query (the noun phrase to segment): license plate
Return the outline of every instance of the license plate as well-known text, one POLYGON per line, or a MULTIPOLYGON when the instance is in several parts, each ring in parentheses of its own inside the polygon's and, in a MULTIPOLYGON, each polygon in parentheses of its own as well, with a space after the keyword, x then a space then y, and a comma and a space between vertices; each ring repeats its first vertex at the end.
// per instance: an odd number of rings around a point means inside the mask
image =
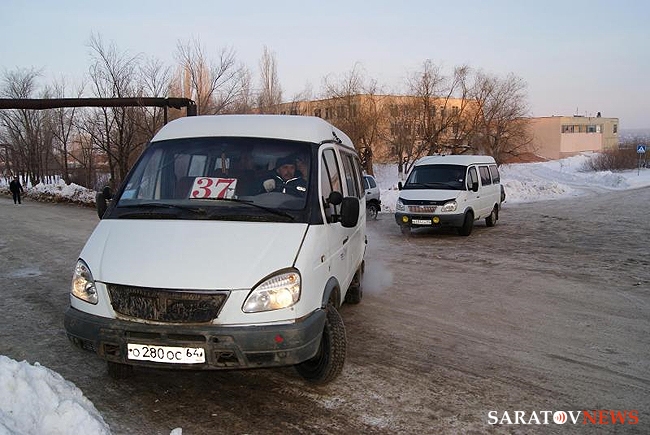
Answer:
POLYGON ((165 363, 188 364, 196 364, 205 362, 205 349, 198 347, 182 347, 162 346, 141 344, 127 343, 128 355, 128 359, 135 360, 158 362, 165 363))
POLYGON ((412 224, 419 225, 431 225, 432 223, 433 222, 429 219, 426 220, 422 219, 412 219, 412 224))

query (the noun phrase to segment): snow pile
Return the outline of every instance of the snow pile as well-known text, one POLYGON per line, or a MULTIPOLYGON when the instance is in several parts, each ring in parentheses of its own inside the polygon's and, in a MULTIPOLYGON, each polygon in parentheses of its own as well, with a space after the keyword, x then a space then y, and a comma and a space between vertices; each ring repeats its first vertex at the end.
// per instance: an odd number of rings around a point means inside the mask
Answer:
POLYGON ((73 183, 67 185, 63 180, 59 180, 56 184, 46 184, 40 183, 33 187, 26 190, 27 194, 26 196, 40 201, 57 202, 68 202, 89 205, 94 205, 95 199, 95 192, 73 183))
POLYGON ((18 362, 0 354, 0 434, 34 434, 53 435, 82 434, 97 435, 110 434, 110 429, 94 406, 73 383, 67 381, 57 373, 36 363, 33 366, 26 362, 18 362))

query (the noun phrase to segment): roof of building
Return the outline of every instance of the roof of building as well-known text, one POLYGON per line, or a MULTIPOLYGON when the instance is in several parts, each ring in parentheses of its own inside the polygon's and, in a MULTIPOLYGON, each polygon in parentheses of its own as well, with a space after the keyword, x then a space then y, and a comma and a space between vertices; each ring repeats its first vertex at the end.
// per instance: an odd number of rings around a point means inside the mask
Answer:
POLYGON ((354 148, 352 142, 348 136, 340 130, 321 118, 310 116, 278 115, 255 115, 205 115, 180 118, 172 121, 167 124, 153 137, 152 142, 178 138, 197 137, 245 137, 276 138, 315 143, 330 141, 340 141, 344 145, 350 148, 354 148))

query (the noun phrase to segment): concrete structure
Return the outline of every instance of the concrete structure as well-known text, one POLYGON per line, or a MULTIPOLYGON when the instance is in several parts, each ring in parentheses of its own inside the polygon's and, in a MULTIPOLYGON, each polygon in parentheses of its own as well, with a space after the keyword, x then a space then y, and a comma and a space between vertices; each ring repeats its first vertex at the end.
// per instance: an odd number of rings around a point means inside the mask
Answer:
POLYGON ((533 140, 531 151, 543 157, 550 159, 558 159, 578 154, 582 152, 598 152, 605 149, 618 148, 619 141, 618 136, 618 118, 589 117, 581 116, 553 116, 547 117, 530 118, 530 127, 533 140))

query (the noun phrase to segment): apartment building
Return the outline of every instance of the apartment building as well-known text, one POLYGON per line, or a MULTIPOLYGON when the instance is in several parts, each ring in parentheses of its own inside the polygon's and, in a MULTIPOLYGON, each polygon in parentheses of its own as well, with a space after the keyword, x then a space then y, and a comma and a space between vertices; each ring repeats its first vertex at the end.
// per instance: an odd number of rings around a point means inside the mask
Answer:
POLYGON ((590 117, 576 115, 574 116, 556 116, 529 118, 530 129, 533 140, 531 150, 536 154, 549 159, 558 159, 578 154, 584 152, 598 152, 607 149, 618 148, 619 143, 618 132, 619 118, 590 117))

